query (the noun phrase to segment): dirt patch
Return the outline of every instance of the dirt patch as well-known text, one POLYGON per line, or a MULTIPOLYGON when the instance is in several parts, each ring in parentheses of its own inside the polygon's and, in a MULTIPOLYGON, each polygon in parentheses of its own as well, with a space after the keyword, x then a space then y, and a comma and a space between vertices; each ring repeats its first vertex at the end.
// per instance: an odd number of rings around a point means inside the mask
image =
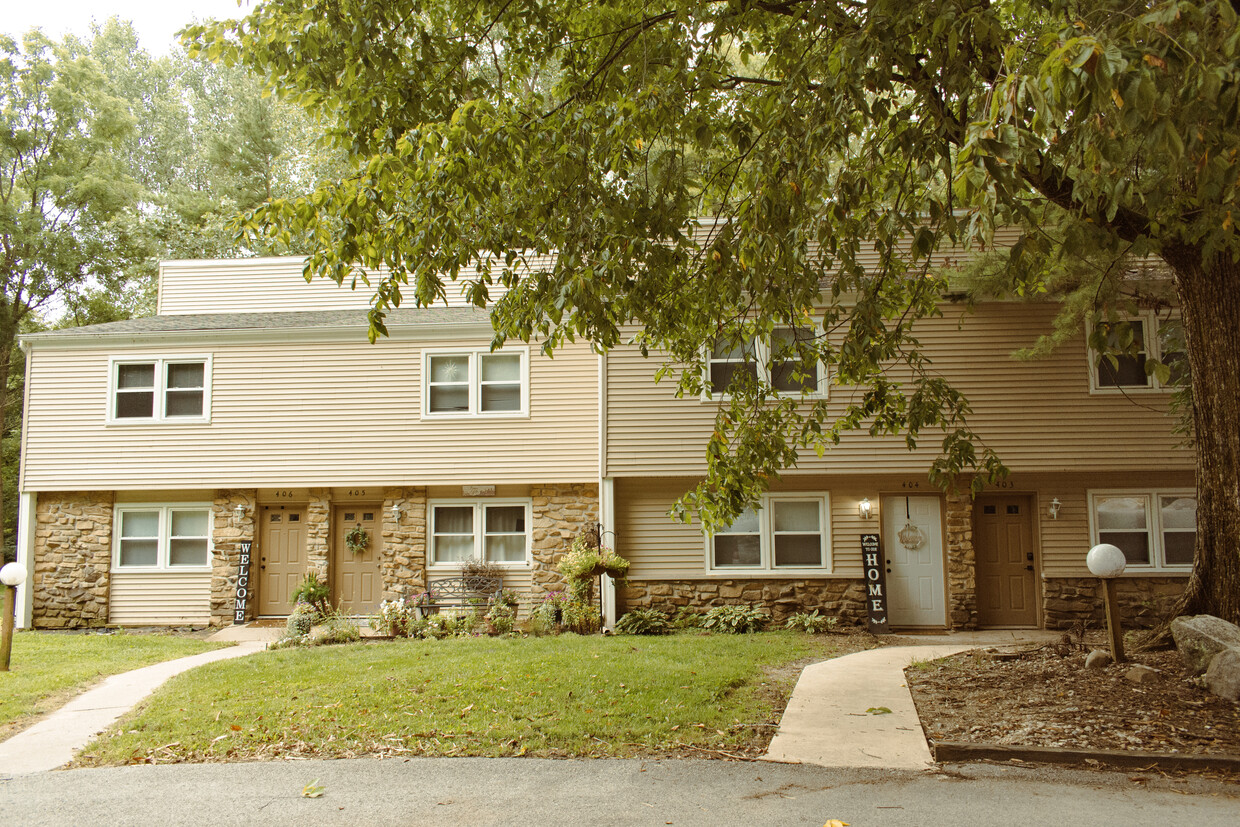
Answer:
POLYGON ((1114 664, 1100 670, 1084 669, 1085 647, 1063 644, 1007 654, 992 650, 971 652, 909 668, 906 673, 926 735, 935 740, 1037 747, 1240 756, 1240 705, 1208 693, 1197 678, 1186 673, 1177 651, 1131 654, 1131 663, 1114 664), (1135 683, 1126 676, 1135 663, 1157 670, 1156 678, 1146 683, 1135 683))

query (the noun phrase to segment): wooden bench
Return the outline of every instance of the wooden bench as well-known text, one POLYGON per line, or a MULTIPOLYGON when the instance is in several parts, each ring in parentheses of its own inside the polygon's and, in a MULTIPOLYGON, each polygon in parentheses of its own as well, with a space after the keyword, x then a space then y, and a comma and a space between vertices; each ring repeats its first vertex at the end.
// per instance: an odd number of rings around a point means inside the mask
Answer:
POLYGON ((433 580, 428 583, 428 591, 422 595, 406 599, 415 605, 421 617, 439 613, 442 608, 457 609, 475 609, 485 611, 491 602, 502 591, 502 578, 476 577, 458 577, 433 580))

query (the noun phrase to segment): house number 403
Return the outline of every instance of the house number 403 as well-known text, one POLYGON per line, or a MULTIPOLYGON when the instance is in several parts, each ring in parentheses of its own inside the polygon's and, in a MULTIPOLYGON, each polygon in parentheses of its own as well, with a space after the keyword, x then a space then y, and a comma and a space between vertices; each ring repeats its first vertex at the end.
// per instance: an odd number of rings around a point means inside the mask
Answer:
POLYGON ((916 489, 920 487, 920 482, 916 481, 907 481, 902 483, 902 488, 909 489, 916 489))

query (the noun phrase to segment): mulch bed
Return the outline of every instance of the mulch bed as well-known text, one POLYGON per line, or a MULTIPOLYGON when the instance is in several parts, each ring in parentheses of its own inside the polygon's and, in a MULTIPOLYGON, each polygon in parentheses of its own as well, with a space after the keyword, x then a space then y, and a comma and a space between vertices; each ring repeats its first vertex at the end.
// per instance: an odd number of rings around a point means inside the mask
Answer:
POLYGON ((1100 670, 1085 670, 1086 647, 1064 643, 1009 654, 994 650, 970 652, 911 668, 906 673, 923 727, 931 741, 1086 751, 1240 757, 1240 704, 1217 697, 1203 688, 1199 679, 1186 672, 1177 651, 1130 654, 1131 663, 1114 664, 1100 670), (1134 662, 1159 671, 1155 680, 1138 684, 1125 677, 1134 662))

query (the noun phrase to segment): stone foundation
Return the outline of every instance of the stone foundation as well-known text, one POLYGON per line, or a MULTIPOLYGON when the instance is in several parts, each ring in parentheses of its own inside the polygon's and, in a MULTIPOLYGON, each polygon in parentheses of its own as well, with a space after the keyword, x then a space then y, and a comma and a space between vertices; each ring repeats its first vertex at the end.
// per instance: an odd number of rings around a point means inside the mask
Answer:
POLYGON ((110 573, 112 550, 113 498, 111 492, 65 492, 61 493, 39 493, 36 504, 34 548, 34 571, 30 586, 33 605, 32 623, 34 627, 56 629, 105 626, 108 620, 110 573))
MULTIPOLYGON (((232 624, 239 568, 241 541, 254 541, 257 513, 257 496, 255 490, 217 490, 214 495, 213 510, 213 545, 210 606, 210 622, 213 627, 232 624), (239 504, 245 507, 245 516, 238 521, 234 510, 239 504)), ((256 601, 247 598, 246 620, 256 617, 256 601)), ((250 573, 250 596, 255 595, 255 573, 250 573)))
POLYGON ((380 564, 384 588, 383 600, 395 600, 416 595, 426 590, 427 518, 426 507, 427 497, 425 488, 385 488, 384 496, 382 526, 383 543, 380 564), (400 519, 393 518, 392 505, 400 502, 400 519))
POLYGON ((569 551, 573 539, 583 531, 588 524, 598 522, 598 484, 560 484, 532 485, 530 491, 532 503, 532 548, 533 566, 531 592, 536 598, 549 592, 565 589, 565 581, 556 568, 565 553, 569 551))
POLYGON ((633 608, 654 608, 672 614, 683 607, 705 610, 715 606, 734 605, 755 605, 770 612, 774 623, 781 624, 793 613, 817 610, 824 616, 837 617, 842 625, 860 625, 866 622, 864 582, 860 579, 729 580, 630 581, 628 585, 617 590, 617 610, 620 615, 633 608))
MULTIPOLYGON (((1047 629, 1067 629, 1083 622, 1094 628, 1105 628, 1105 613, 1101 582, 1096 577, 1079 578, 1051 578, 1043 581, 1043 606, 1044 624, 1047 629)), ((1116 589, 1122 623, 1127 628, 1151 628, 1164 620, 1174 601, 1183 591, 1187 584, 1187 576, 1119 578, 1116 589)))
POLYGON ((952 629, 976 629, 978 624, 978 616, 976 590, 976 556, 973 544, 973 498, 971 492, 966 488, 961 491, 949 492, 945 498, 945 520, 949 613, 949 624, 952 629))
POLYGON ((315 573, 321 582, 328 582, 329 564, 331 499, 330 492, 324 489, 310 489, 306 514, 306 537, 307 571, 315 573))

